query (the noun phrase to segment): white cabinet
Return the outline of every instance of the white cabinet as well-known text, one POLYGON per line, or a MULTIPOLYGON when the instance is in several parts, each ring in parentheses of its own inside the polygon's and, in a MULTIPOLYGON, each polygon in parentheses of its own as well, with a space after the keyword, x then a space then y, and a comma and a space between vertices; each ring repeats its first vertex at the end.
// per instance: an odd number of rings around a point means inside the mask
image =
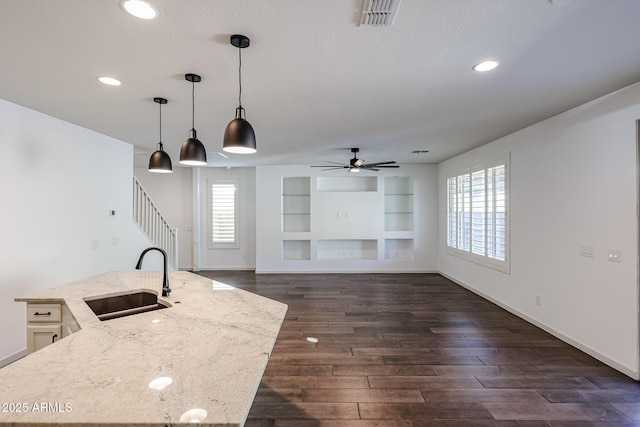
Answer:
POLYGON ((27 350, 29 354, 34 352, 60 339, 62 335, 62 326, 59 322, 58 324, 44 324, 40 325, 30 324, 27 327, 27 350))
POLYGON ((27 303, 27 347, 28 353, 32 353, 62 338, 62 306, 58 303, 27 303))
POLYGON ((77 322, 65 304, 59 303, 45 303, 27 302, 27 349, 28 353, 32 353, 78 330, 79 326, 77 322))

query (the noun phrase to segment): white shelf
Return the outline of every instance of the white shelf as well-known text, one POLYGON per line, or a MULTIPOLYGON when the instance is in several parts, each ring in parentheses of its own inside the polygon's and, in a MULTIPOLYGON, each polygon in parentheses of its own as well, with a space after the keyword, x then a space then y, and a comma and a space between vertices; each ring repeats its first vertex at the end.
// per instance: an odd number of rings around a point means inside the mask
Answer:
POLYGON ((310 177, 282 177, 282 222, 281 226, 283 232, 310 232, 310 177))
POLYGON ((413 213, 414 209, 413 204, 413 187, 411 177, 401 176, 394 176, 392 177, 385 177, 384 182, 384 203, 385 231, 413 231, 414 216, 413 213))

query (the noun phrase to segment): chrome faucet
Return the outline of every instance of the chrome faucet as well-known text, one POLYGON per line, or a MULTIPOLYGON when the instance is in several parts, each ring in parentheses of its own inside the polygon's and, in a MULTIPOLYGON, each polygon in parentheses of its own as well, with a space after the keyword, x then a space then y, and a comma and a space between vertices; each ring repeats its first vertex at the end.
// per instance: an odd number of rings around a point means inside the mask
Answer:
POLYGON ((167 298, 170 294, 171 290, 169 286, 168 275, 168 265, 167 256, 166 252, 162 249, 158 247, 149 247, 142 252, 140 256, 136 265, 135 269, 140 270, 141 268, 143 259, 146 253, 152 250, 157 250, 162 254, 164 262, 164 271, 162 289, 162 296, 167 298))

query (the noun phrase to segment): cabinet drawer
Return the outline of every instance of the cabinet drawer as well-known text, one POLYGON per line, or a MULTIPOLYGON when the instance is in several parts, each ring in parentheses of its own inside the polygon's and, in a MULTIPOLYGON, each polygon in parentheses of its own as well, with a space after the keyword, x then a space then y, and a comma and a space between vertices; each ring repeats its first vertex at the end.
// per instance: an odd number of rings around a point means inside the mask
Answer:
POLYGON ((61 314, 61 304, 36 304, 29 303, 27 306, 27 322, 61 322, 62 317, 61 314))

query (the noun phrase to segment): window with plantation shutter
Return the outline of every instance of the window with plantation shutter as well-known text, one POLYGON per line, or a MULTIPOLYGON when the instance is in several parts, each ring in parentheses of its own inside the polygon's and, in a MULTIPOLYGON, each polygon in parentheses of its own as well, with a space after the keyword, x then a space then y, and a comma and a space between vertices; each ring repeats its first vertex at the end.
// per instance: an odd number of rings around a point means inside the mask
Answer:
POLYGON ((213 248, 220 247, 237 247, 237 190, 235 182, 225 181, 215 181, 210 184, 210 237, 209 246, 213 248))
POLYGON ((508 220, 507 216, 508 196, 508 156, 487 164, 474 166, 447 178, 447 232, 446 236, 448 252, 509 273, 508 244, 508 220))

